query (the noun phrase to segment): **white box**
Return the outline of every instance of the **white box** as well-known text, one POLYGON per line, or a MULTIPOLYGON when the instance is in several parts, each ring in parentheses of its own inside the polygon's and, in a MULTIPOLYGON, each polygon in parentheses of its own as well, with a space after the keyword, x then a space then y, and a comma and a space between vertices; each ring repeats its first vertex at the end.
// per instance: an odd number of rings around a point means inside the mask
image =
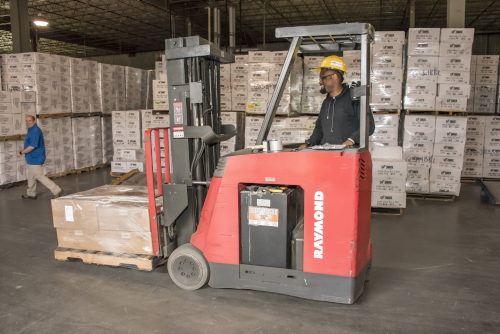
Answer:
POLYGON ((111 172, 120 173, 127 173, 127 162, 120 162, 112 161, 111 164, 111 172))
POLYGON ((399 109, 401 106, 401 96, 378 95, 373 94, 374 95, 370 96, 370 100, 369 104, 372 109, 399 109))
POLYGON ((437 83, 432 83, 421 81, 423 82, 408 82, 406 85, 406 95, 410 97, 414 97, 414 98, 422 96, 429 98, 437 96, 436 95, 437 87, 437 83))
POLYGON ((479 167, 483 168, 483 157, 465 156, 464 159, 464 167, 479 167))
POLYGON ((405 179, 407 174, 407 163, 404 161, 396 160, 392 160, 386 159, 388 160, 372 160, 372 173, 373 177, 389 177, 405 179))
POLYGON ((475 84, 478 85, 497 85, 498 81, 498 75, 477 74, 476 74, 475 77, 475 84))
POLYGON ((427 69, 423 70, 419 69, 409 69, 407 72, 407 82, 410 83, 410 82, 415 83, 437 83, 438 81, 439 70, 435 69, 427 69))
POLYGON ((433 159, 432 164, 432 168, 449 169, 461 170, 464 163, 464 158, 462 157, 442 157, 434 156, 433 159))
POLYGON ((456 157, 460 158, 464 157, 465 143, 435 143, 434 146, 434 156, 447 157, 456 157))
POLYGON ((378 96, 382 95, 387 96, 401 96, 402 90, 402 84, 399 82, 387 82, 383 83, 376 83, 372 84, 372 96, 378 95, 378 96))
POLYGON ((403 152, 410 155, 432 156, 433 154, 434 148, 434 144, 429 142, 419 142, 405 141, 403 144, 403 152))
POLYGON ((467 55, 471 55, 472 51, 472 43, 462 42, 440 42, 439 54, 441 57, 446 56, 454 56, 467 55))
POLYGON ((430 185, 430 193, 433 193, 446 194, 459 196, 460 192, 460 188, 461 184, 459 183, 452 183, 436 182, 432 182, 431 180, 430 185))
POLYGON ((374 69, 372 70, 371 79, 372 83, 376 83, 397 82, 402 82, 403 76, 403 70, 401 69, 374 69))
POLYGON ((374 37, 375 44, 376 43, 397 43, 404 44, 405 42, 405 32, 403 31, 376 31, 374 37))
POLYGON ((498 65, 478 65, 476 68, 475 73, 477 74, 494 75, 498 74, 498 65))
MULTIPOLYGON (((438 83, 441 84, 469 84, 470 80, 470 73, 468 72, 452 71, 440 71, 440 73, 438 77, 438 83)), ((476 83, 477 81, 477 76, 476 78, 476 83)))
POLYGON ((473 111, 476 113, 489 113, 494 114, 496 109, 496 104, 494 103, 484 103, 477 101, 478 102, 474 102, 474 104, 473 111))
POLYGON ((420 115, 406 115, 404 119, 404 128, 423 129, 435 129, 436 127, 436 116, 420 115))
POLYGON ((406 193, 398 193, 376 192, 372 192, 371 201, 371 207, 381 207, 402 208, 406 208, 406 193))
POLYGON ((500 126, 500 116, 484 116, 485 118, 485 126, 497 127, 500 126))
POLYGON ((483 168, 500 168, 500 157, 495 157, 497 158, 484 158, 483 163, 483 168))
POLYGON ((410 28, 408 31, 408 41, 430 41, 439 42, 440 40, 440 28, 410 28))
POLYGON ((428 181, 430 173, 429 174, 429 169, 424 167, 408 167, 407 174, 407 180, 410 181, 428 181))
POLYGON ((467 109, 467 98, 463 97, 455 97, 441 96, 437 96, 436 99, 435 107, 437 110, 450 111, 466 111, 467 109))
POLYGON ((270 51, 249 51, 248 54, 248 63, 269 63, 270 59, 270 51))
POLYGON ((398 129, 396 128, 376 128, 374 132, 370 137, 370 141, 383 141, 381 142, 390 141, 397 141, 398 139, 398 129))
POLYGON ((419 42, 413 41, 409 41, 408 43, 408 47, 407 52, 408 56, 439 56, 440 52, 440 43, 438 42, 431 42, 423 41, 419 42))
POLYGON ((126 166, 127 172, 131 171, 138 168, 139 172, 144 172, 145 168, 145 163, 143 162, 126 162, 126 166))
MULTIPOLYGON (((407 180, 406 185, 406 189, 407 193, 429 193, 429 189, 430 185, 429 186, 429 181, 425 180, 407 180)), ((425 170, 429 171, 427 168, 425 170)))
POLYGON ((500 168, 496 167, 492 168, 483 168, 482 177, 496 178, 500 178, 500 168))
POLYGON ((396 179, 398 178, 384 177, 372 177, 372 192, 383 192, 400 193, 404 193, 406 184, 406 178, 396 179))
POLYGON ((467 125, 469 126, 484 127, 486 123, 486 120, 487 116, 482 116, 470 115, 466 117, 468 118, 467 125))
POLYGON ((483 169, 478 167, 472 167, 464 166, 463 170, 462 171, 462 176, 465 177, 482 177, 482 175, 483 169))
POLYGON ((412 154, 403 153, 403 157, 404 161, 406 161, 408 165, 408 169, 410 167, 416 167, 431 168, 432 162, 432 157, 418 155, 412 154))
POLYGON ((247 60, 249 59, 248 55, 235 55, 235 63, 246 63, 250 62, 247 60))
POLYGON ((442 28, 441 30, 441 34, 440 41, 443 42, 465 42, 472 43, 474 39, 474 28, 442 28))
POLYGON ((456 183, 460 183, 461 179, 461 169, 450 169, 438 168, 434 168, 434 164, 433 166, 430 170, 430 181, 433 182, 456 183))
POLYGON ((451 143, 462 144, 466 142, 466 136, 465 131, 463 131, 455 129, 438 129, 440 130, 436 130, 435 137, 435 142, 438 143, 451 143))
POLYGON ((471 66, 470 65, 471 59, 471 55, 451 56, 439 56, 439 70, 450 71, 470 71, 471 66))
POLYGON ((466 85, 456 84, 458 85, 450 84, 438 84, 438 96, 443 97, 445 96, 450 97, 455 97, 470 98, 471 92, 471 87, 470 85, 466 85))
POLYGON ((499 61, 500 57, 499 55, 477 55, 475 59, 476 59, 477 65, 499 65, 499 61))
POLYGON ((288 53, 288 51, 273 51, 275 52, 270 52, 269 62, 272 63, 276 63, 283 64, 288 53))
POLYGON ((376 129, 377 128, 398 128, 399 122, 399 115, 380 115, 374 114, 376 115, 373 115, 376 129))
POLYGON ((475 92, 474 95, 474 102, 481 103, 490 103, 494 104, 496 102, 497 98, 497 93, 495 92, 475 92))
POLYGON ((401 58, 403 51, 403 44, 401 43, 376 43, 372 45, 372 53, 373 57, 384 56, 390 56, 397 57, 401 58))
POLYGON ((407 69, 424 70, 437 70, 439 67, 439 57, 417 56, 408 56, 407 59, 407 69))
POLYGON ((407 142, 420 142, 433 143, 434 141, 435 131, 434 129, 422 128, 413 128, 405 127, 404 132, 404 141, 407 142))

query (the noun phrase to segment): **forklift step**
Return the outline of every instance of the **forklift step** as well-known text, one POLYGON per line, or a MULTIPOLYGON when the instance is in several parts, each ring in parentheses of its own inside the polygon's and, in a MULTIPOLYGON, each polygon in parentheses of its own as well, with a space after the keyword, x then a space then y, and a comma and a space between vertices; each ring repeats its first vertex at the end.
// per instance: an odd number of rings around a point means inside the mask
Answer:
POLYGON ((120 267, 145 271, 152 271, 157 266, 164 263, 160 263, 160 258, 150 255, 129 254, 121 253, 99 252, 101 251, 84 250, 58 247, 54 252, 55 258, 60 261, 71 261, 80 260, 87 264, 103 265, 115 267, 120 267))

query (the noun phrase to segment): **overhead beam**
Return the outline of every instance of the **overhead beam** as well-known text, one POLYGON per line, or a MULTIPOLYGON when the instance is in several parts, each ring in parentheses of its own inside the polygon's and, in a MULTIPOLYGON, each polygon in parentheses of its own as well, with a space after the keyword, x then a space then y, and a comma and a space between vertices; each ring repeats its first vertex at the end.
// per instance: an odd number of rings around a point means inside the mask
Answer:
POLYGON ((31 52, 29 25, 28 0, 9 0, 10 9, 11 27, 13 47, 13 53, 31 52))

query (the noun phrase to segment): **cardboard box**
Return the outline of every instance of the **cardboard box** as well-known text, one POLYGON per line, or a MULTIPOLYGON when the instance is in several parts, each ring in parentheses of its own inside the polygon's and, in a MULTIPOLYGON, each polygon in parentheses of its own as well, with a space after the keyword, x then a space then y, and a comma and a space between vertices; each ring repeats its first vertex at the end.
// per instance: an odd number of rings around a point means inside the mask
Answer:
POLYGON ((447 96, 448 97, 453 97, 470 98, 471 92, 471 86, 469 85, 463 85, 457 84, 459 85, 449 84, 438 84, 438 96, 443 97, 447 96))
POLYGON ((270 51, 249 51, 248 54, 248 63, 269 63, 270 59, 270 51))
POLYGON ((434 156, 447 157, 457 157, 461 158, 464 157, 465 143, 435 143, 434 146, 434 156))
POLYGON ((407 180, 410 181, 428 181, 430 173, 428 168, 422 167, 408 167, 407 176, 407 180))
POLYGON ((374 37, 375 44, 380 43, 395 43, 404 44, 405 42, 405 32, 403 31, 376 31, 374 37))
POLYGON ((476 59, 477 66, 478 65, 499 65, 499 61, 500 57, 499 55, 477 55, 475 59, 476 59))
POLYGON ((500 178, 500 168, 496 167, 494 168, 483 168, 482 177, 495 178, 500 178))
POLYGON ((439 70, 433 69, 426 70, 416 69, 411 69, 407 70, 407 83, 424 83, 422 82, 429 83, 437 83, 438 81, 439 70))
POLYGON ((440 43, 438 42, 424 41, 419 42, 413 41, 409 41, 408 43, 408 47, 407 52, 408 56, 436 56, 436 57, 440 55, 440 43))
POLYGON ((419 56, 408 56, 407 59, 407 69, 422 70, 438 70, 439 68, 439 57, 419 56))
POLYGON ((415 98, 423 96, 424 97, 429 98, 430 102, 431 98, 436 96, 437 88, 437 84, 423 81, 421 82, 407 82, 406 87, 406 94, 404 95, 415 98))
POLYGON ((433 182, 456 183, 460 183, 461 179, 461 169, 452 169, 434 168, 434 165, 430 170, 430 181, 433 182))
POLYGON ((454 129, 451 129, 447 130, 436 130, 435 137, 435 142, 438 143, 458 143, 462 144, 466 142, 466 136, 465 131, 462 131, 454 129))
POLYGON ((403 152, 407 154, 415 155, 428 156, 432 156, 434 151, 434 143, 419 142, 405 141, 403 144, 403 152))
POLYGON ((498 75, 478 74, 476 74, 475 77, 475 84, 478 85, 497 85, 498 81, 498 75))
POLYGON ((467 125, 470 126, 481 127, 485 127, 486 121, 487 116, 482 116, 470 115, 466 117, 468 118, 467 125))
POLYGON ((495 103, 497 99, 497 93, 495 92, 475 92, 474 95, 474 102, 476 102, 480 104, 485 103, 495 103))
POLYGON ((484 158, 483 161, 483 168, 500 168, 500 157, 496 157, 492 158, 484 158))
POLYGON ((465 117, 436 117, 436 131, 440 131, 441 130, 446 131, 450 130, 461 131, 459 132, 464 133, 466 132, 467 124, 467 118, 465 117))
POLYGON ((82 229, 94 231, 98 230, 97 214, 96 213, 95 201, 91 201, 83 199, 78 199, 77 195, 70 195, 51 200, 52 205, 53 221, 54 227, 64 229, 82 229))
POLYGON ((464 156, 464 167, 479 167, 483 168, 483 157, 466 156, 465 158, 464 156))
MULTIPOLYGON (((440 73, 438 77, 438 83, 441 84, 461 84, 468 85, 470 81, 470 73, 468 72, 452 71, 440 71, 440 73)), ((477 75, 476 77, 476 83, 477 81, 477 75)))
POLYGON ((450 71, 465 71, 470 72, 470 65, 471 55, 462 55, 460 56, 439 56, 439 70, 450 71))
POLYGON ((483 169, 479 167, 472 167, 464 166, 464 167, 462 171, 462 176, 465 177, 482 177, 482 173, 483 169))
POLYGON ((381 142, 388 141, 397 141, 398 139, 398 129, 396 128, 376 128, 374 132, 370 137, 370 141, 383 141, 381 142))
POLYGON ((375 95, 370 96, 370 100, 369 104, 372 109, 399 109, 401 106, 401 96, 397 95, 396 96, 382 95, 377 95, 373 94, 375 95))
POLYGON ((403 70, 401 69, 373 69, 371 75, 371 79, 372 83, 376 83, 397 82, 402 82, 403 76, 403 70))
POLYGON ((382 192, 401 193, 405 193, 406 179, 400 179, 388 177, 372 177, 372 192, 382 192))
POLYGON ((474 104, 473 111, 476 113, 487 113, 494 114, 496 109, 496 104, 494 103, 487 103, 481 102, 477 101, 479 102, 474 102, 474 104))
POLYGON ((398 57, 401 59, 403 51, 403 44, 401 43, 376 43, 372 45, 372 53, 373 57, 386 56, 398 57))
POLYGON ((464 162, 464 158, 462 157, 444 157, 434 156, 433 159, 432 164, 432 168, 447 169, 461 170, 464 162))
POLYGON ((407 164, 405 161, 397 160, 372 160, 372 173, 373 177, 390 177, 395 178, 406 179, 407 173, 407 164))
POLYGON ((408 41, 428 41, 439 42, 440 40, 440 28, 410 28, 408 31, 408 41))
POLYGON ((500 126, 500 116, 485 116, 485 125, 487 126, 496 127, 500 126))
POLYGON ((404 128, 423 129, 435 129, 436 127, 436 116, 418 115, 406 115, 404 119, 404 128))
POLYGON ((461 184, 459 183, 453 183, 435 182, 431 181, 430 184, 430 193, 435 193, 451 195, 459 196, 460 192, 461 184))
POLYGON ((430 189, 429 181, 425 180, 420 181, 418 180, 407 180, 406 185, 406 192, 409 193, 429 193, 429 187, 430 189))
POLYGON ((440 37, 441 42, 465 42, 472 43, 474 39, 474 28, 442 28, 441 31, 441 39, 440 37))
POLYGON ((272 63, 276 63, 283 64, 285 61, 288 51, 273 51, 275 52, 270 52, 269 62, 272 63))
POLYGON ((476 74, 485 75, 497 75, 498 73, 498 65, 478 65, 476 68, 476 74))
POLYGON ((127 163, 125 162, 120 162, 115 161, 111 162, 111 171, 117 173, 127 173, 127 163))
POLYGON ((467 98, 463 97, 455 97, 441 96, 437 96, 436 99, 435 107, 437 110, 450 111, 466 111, 467 109, 467 98))
POLYGON ((431 168, 432 162, 432 157, 418 155, 412 154, 403 153, 403 157, 404 161, 406 161, 408 165, 408 168, 412 167, 420 167, 427 168, 427 169, 431 168))
POLYGON ((371 201, 371 207, 380 207, 387 208, 385 207, 398 208, 406 208, 406 193, 400 193, 378 192, 372 192, 371 201))
POLYGON ((386 82, 384 83, 374 83, 372 86, 372 96, 399 96, 400 98, 402 91, 402 84, 399 82, 386 82))
POLYGON ((376 129, 377 128, 398 128, 399 122, 399 115, 380 115, 374 114, 376 115, 373 115, 376 129))
POLYGON ((439 52, 439 56, 441 57, 448 56, 448 57, 452 56, 471 55, 472 53, 472 43, 462 42, 441 42, 440 45, 439 52))

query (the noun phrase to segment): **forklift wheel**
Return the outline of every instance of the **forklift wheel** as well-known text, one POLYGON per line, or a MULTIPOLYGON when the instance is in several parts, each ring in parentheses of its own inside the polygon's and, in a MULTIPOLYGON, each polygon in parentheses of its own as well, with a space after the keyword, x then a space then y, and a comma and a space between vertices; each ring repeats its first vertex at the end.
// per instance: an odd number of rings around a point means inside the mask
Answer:
POLYGON ((204 286, 208 282, 210 273, 208 262, 200 250, 190 244, 184 244, 173 251, 168 260, 167 265, 168 271, 171 278, 176 285, 186 290, 196 290, 204 286))

